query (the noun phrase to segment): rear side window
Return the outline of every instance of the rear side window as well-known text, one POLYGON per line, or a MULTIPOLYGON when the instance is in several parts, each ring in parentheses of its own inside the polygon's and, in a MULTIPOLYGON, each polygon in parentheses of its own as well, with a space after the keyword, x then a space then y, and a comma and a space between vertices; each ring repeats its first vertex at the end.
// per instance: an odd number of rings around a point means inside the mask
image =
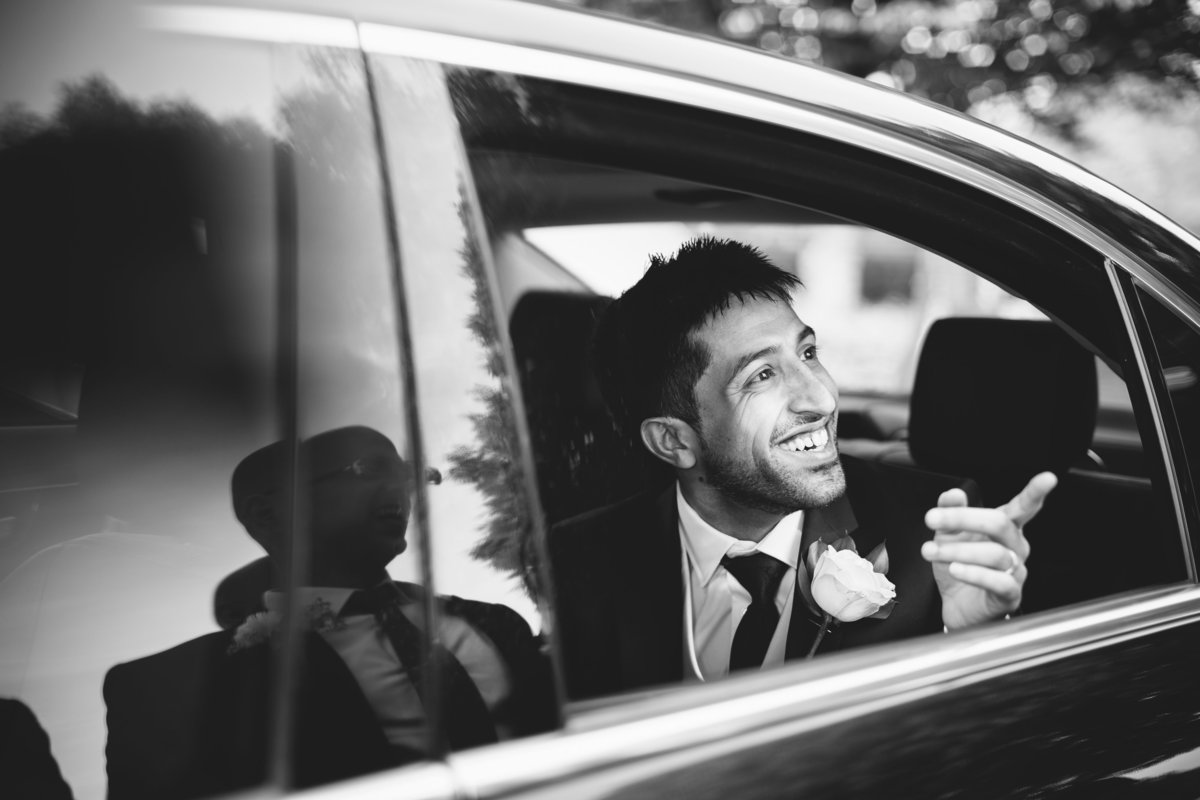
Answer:
MULTIPOLYGON (((233 51, 245 90, 271 95, 270 55, 259 47, 181 42, 170 67, 153 66, 154 42, 137 36, 123 54, 162 81, 161 95, 127 84, 120 67, 99 57, 108 31, 101 25, 89 70, 54 76, 65 81, 54 97, 20 96, 0 117, 0 202, 5 252, 0 292, 14 301, 0 324, 0 532, 0 694, 25 704, 46 732, 64 778, 77 798, 100 798, 129 792, 143 779, 153 788, 156 762, 117 739, 115 761, 105 762, 111 721, 119 738, 127 729, 101 693, 110 668, 166 650, 218 628, 213 616, 214 589, 224 576, 261 553, 231 514, 230 474, 241 457, 280 431, 276 402, 276 240, 275 167, 278 143, 266 115, 247 107, 239 119, 204 105, 208 65, 233 51)), ((152 703, 157 687, 139 679, 118 685, 119 703, 152 703)))
MULTIPOLYGON (((415 479, 404 396, 395 278, 364 66, 355 52, 148 34, 110 40, 104 24, 81 53, 96 54, 117 40, 128 50, 97 59, 92 73, 69 74, 57 97, 0 105, 0 204, 5 254, 0 292, 20 299, 0 322, 0 695, 23 704, 46 734, 63 780, 77 799, 216 795, 263 786, 310 786, 434 757, 433 713, 409 714, 419 701, 377 713, 351 673, 315 636, 346 629, 322 591, 280 591, 334 581, 328 566, 351 538, 366 552, 382 547, 398 582, 424 584, 420 544, 405 541, 415 479)), ((427 647, 421 633, 405 642, 407 658, 418 660, 427 647)), ((424 599, 414 592, 406 612, 423 619, 424 599)))
MULTIPOLYGON (((690 236, 709 234, 750 242, 806 284, 795 302, 799 316, 820 331, 822 359, 841 387, 839 429, 843 454, 877 465, 895 465, 972 480, 982 505, 1000 505, 1040 469, 1056 471, 1060 486, 1027 532, 1034 551, 1022 609, 1026 614, 1188 577, 1161 451, 1129 335, 1104 270, 1104 256, 1035 216, 967 186, 852 146, 705 111, 539 80, 464 70, 452 72, 456 104, 491 239, 527 412, 542 510, 551 526, 648 491, 662 491, 672 480, 635 439, 615 429, 587 361, 591 331, 606 302, 638 279, 650 253, 669 255, 690 236), (1133 529, 1144 546, 1132 556, 1121 546, 1133 529)), ((560 628, 564 643, 589 634, 560 628)))

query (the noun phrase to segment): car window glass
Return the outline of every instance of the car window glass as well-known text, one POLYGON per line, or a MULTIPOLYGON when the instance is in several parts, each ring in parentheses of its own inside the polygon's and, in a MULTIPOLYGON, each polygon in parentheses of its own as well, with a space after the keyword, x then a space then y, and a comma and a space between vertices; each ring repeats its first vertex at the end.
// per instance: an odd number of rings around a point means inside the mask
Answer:
MULTIPOLYGON (((381 122, 397 225, 407 330, 413 353, 412 378, 420 427, 420 463, 428 475, 418 519, 426 526, 441 644, 458 654, 492 714, 498 739, 547 729, 553 723, 555 702, 548 657, 542 650, 544 588, 539 573, 538 521, 532 511, 503 335, 498 327, 487 244, 479 234, 478 211, 443 73, 438 65, 398 58, 375 59, 381 122)), ((470 713, 461 697, 444 696, 443 731, 457 748, 451 729, 470 713)))
MULTIPOLYGON (((0 428, 0 695, 26 704, 48 735, 53 754, 76 799, 120 797, 142 786, 149 795, 201 732, 168 717, 203 701, 204 662, 191 651, 148 663, 140 660, 215 631, 214 590, 224 576, 262 553, 232 514, 229 487, 234 465, 258 443, 280 431, 275 392, 275 133, 269 107, 273 84, 267 47, 128 33, 126 8, 54 10, 39 4, 4 34, 4 95, 0 100, 0 198, 4 246, 3 295, 15 299, 4 316, 0 372, 3 418, 0 428), (225 95, 212 64, 228 58, 237 62, 236 89, 225 95), (102 691, 111 667, 133 663, 114 674, 108 697, 102 691), (175 732, 152 743, 154 724, 175 732)), ((247 778, 251 786, 265 775, 265 760, 247 778)))
MULTIPOLYGON (((1099 254, 1033 216, 970 188, 842 145, 698 110, 540 80, 464 70, 451 72, 455 103, 484 212, 516 358, 551 552, 560 541, 576 555, 584 539, 558 537, 558 529, 576 531, 614 511, 597 511, 624 498, 670 486, 671 476, 645 454, 640 442, 615 431, 589 363, 590 333, 607 300, 638 278, 652 251, 670 255, 685 239, 704 232, 748 241, 805 283, 796 302, 800 317, 820 331, 821 359, 842 387, 838 428, 842 452, 898 478, 897 466, 974 484, 976 504, 998 506, 1014 496, 1036 471, 1049 468, 1060 474, 1059 488, 1027 532, 1034 550, 1022 610, 1025 614, 1187 577, 1167 486, 1160 478, 1161 453, 1132 357, 1132 346, 1099 254), (933 330, 962 331, 965 324, 989 349, 974 357, 975 339, 942 333, 938 350, 928 347, 933 330), (1131 528, 1146 546, 1131 555, 1120 546, 1131 528), (922 352, 939 353, 927 359, 933 378, 922 379, 922 352)), ((585 565, 559 584, 557 630, 565 647, 567 692, 576 698, 671 682, 678 661, 653 675, 633 652, 665 637, 681 637, 680 623, 622 623, 580 595, 576 581, 621 607, 625 597, 585 565), (573 662, 611 636, 627 681, 598 690, 607 667, 588 670, 589 692, 572 692, 573 662)), ((666 567, 666 585, 677 581, 677 565, 666 567)), ((610 567, 616 573, 637 568, 633 560, 610 567)), ((607 557, 598 541, 591 563, 607 557)), ((681 603, 670 591, 657 604, 681 603)))
POLYGON ((1169 414, 1168 421, 1178 432, 1177 444, 1183 458, 1177 476, 1180 482, 1184 515, 1191 525, 1196 525, 1200 512, 1200 454, 1196 450, 1200 437, 1200 336, 1196 332, 1194 319, 1189 323, 1179 312, 1171 310, 1153 295, 1139 287, 1137 295, 1149 326, 1153 356, 1150 369, 1157 370, 1169 414))
POLYGON ((278 55, 275 73, 281 92, 280 115, 289 146, 282 180, 292 197, 294 218, 283 222, 284 233, 295 237, 295 283, 280 292, 294 291, 295 318, 280 325, 286 343, 289 326, 295 335, 294 371, 283 373, 283 392, 296 392, 297 478, 294 487, 295 548, 291 554, 292 611, 302 632, 279 668, 292 667, 297 688, 283 724, 292 734, 291 783, 303 787, 418 762, 437 754, 431 727, 436 710, 427 698, 429 678, 401 666, 424 662, 426 650, 423 540, 413 518, 414 497, 423 478, 416 468, 408 427, 395 278, 367 78, 360 54, 349 49, 289 48, 278 55), (351 596, 351 589, 367 589, 388 576, 399 605, 389 607, 351 596))

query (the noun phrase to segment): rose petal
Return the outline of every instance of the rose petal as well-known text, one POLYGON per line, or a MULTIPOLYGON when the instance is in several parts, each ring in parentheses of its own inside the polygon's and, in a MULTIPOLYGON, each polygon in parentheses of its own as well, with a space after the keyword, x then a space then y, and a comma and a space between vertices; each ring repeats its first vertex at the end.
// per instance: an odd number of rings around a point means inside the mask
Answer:
POLYGON ((817 561, 811 586, 811 590, 814 600, 822 610, 843 622, 851 622, 874 614, 895 598, 895 586, 883 575, 875 571, 872 564, 849 549, 838 550, 828 545, 817 561))

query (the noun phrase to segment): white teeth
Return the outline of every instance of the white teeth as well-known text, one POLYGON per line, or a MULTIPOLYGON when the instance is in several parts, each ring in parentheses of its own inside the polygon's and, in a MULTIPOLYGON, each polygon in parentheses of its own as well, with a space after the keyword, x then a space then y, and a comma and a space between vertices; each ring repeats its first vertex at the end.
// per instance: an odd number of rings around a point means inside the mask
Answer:
POLYGON ((798 435, 783 443, 784 447, 794 452, 799 452, 820 449, 824 447, 829 441, 829 435, 826 428, 823 428, 807 434, 798 435))

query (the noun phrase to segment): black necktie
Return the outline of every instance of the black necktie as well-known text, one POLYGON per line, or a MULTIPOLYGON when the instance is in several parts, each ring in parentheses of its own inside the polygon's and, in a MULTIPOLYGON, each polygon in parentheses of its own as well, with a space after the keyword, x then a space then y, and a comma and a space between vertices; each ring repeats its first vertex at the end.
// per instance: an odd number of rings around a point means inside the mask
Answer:
POLYGON ((429 652, 422 657, 422 633, 403 612, 400 606, 411 602, 398 586, 389 581, 370 589, 355 591, 340 611, 343 616, 369 613, 376 617, 406 670, 427 712, 434 707, 441 709, 442 727, 451 749, 457 750, 497 741, 496 730, 489 711, 477 688, 463 666, 453 654, 438 642, 434 641, 429 652), (433 702, 435 693, 439 702, 433 702))
POLYGON ((780 618, 775 601, 781 579, 789 568, 787 564, 764 553, 756 552, 750 555, 736 558, 727 556, 722 559, 722 564, 750 594, 751 602, 737 627, 730 654, 730 671, 761 666, 767 650, 780 618))

